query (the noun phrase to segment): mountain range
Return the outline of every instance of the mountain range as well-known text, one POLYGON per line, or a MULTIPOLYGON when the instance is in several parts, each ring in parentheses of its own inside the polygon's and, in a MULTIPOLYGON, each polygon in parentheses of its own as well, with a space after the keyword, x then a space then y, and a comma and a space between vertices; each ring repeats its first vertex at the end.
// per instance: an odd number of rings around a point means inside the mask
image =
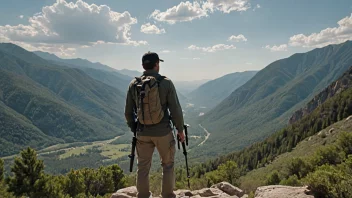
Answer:
POLYGON ((91 77, 81 70, 60 65, 54 63, 41 58, 35 54, 27 51, 13 44, 5 43, 0 45, 0 97, 1 113, 0 156, 8 155, 18 152, 18 149, 28 146, 32 146, 35 148, 42 148, 57 143, 79 141, 90 141, 106 139, 121 135, 126 131, 126 127, 123 114, 123 109, 125 98, 125 93, 114 87, 108 85, 91 77))
POLYGON ((295 54, 287 58, 273 62, 259 72, 245 84, 237 89, 233 92, 217 106, 205 115, 202 122, 203 126, 207 128, 211 135, 205 146, 212 149, 207 149, 201 148, 197 155, 213 153, 228 152, 241 149, 263 139, 273 133, 287 124, 291 115, 300 108, 331 83, 340 77, 352 64, 352 42, 348 41, 337 45, 331 45, 304 53, 295 54))
POLYGON ((247 71, 243 72, 239 72, 228 74, 219 78, 209 81, 203 84, 195 90, 190 93, 188 99, 194 103, 198 106, 206 107, 206 108, 210 109, 214 107, 220 103, 234 91, 239 87, 246 83, 249 80, 258 72, 256 71, 247 71))

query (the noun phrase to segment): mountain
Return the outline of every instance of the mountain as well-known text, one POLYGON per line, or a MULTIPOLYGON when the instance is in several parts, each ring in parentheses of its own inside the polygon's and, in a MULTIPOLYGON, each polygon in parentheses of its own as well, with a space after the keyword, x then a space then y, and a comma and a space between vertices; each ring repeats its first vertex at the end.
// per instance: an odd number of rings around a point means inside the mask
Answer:
POLYGON ((94 63, 89 61, 85 59, 78 58, 74 59, 64 59, 60 58, 53 54, 48 53, 46 52, 36 51, 33 53, 44 59, 54 61, 56 62, 56 64, 62 65, 63 62, 64 64, 64 66, 76 67, 81 68, 89 68, 102 70, 111 72, 118 71, 106 65, 99 63, 94 63))
POLYGON ((204 106, 210 109, 217 105, 239 87, 246 83, 249 80, 258 72, 256 71, 247 71, 245 72, 239 72, 228 74, 219 78, 207 82, 189 94, 189 97, 192 102, 199 106, 204 106))
MULTIPOLYGON (((232 152, 218 157, 205 163, 198 163, 191 168, 191 175, 195 175, 198 178, 202 179, 201 175, 205 175, 220 165, 230 161, 236 162, 243 176, 241 180, 241 186, 246 190, 252 190, 261 185, 264 185, 270 173, 274 171, 280 172, 280 177, 287 179, 290 175, 286 175, 290 171, 296 171, 305 172, 305 175, 297 174, 298 179, 305 177, 308 172, 314 172, 314 168, 309 170, 307 165, 320 166, 324 164, 336 165, 342 162, 339 156, 347 156, 352 153, 351 145, 352 133, 352 81, 345 79, 351 79, 352 67, 335 81, 330 84, 326 89, 331 90, 332 86, 342 81, 345 81, 344 86, 349 87, 336 93, 317 106, 316 108, 295 122, 277 131, 265 139, 239 151, 232 152), (294 158, 310 158, 301 161, 293 169, 288 167, 294 158), (335 149, 330 146, 337 143, 339 144, 335 149), (324 150, 318 150, 325 146, 324 150), (340 140, 336 141, 338 137, 340 140)), ((310 104, 324 93, 327 93, 325 89, 306 104, 310 104)), ((297 182, 290 185, 297 185, 297 182)))
POLYGON ((345 72, 343 76, 323 90, 322 92, 317 95, 304 107, 294 113, 291 117, 289 121, 290 124, 292 124, 303 118, 305 116, 309 114, 316 109, 316 108, 327 100, 335 95, 340 93, 347 89, 351 88, 352 86, 352 70, 351 68, 346 72, 345 72))
POLYGON ((188 94, 196 89, 203 84, 209 81, 208 79, 198 80, 193 80, 195 81, 189 80, 191 81, 185 81, 174 79, 172 79, 177 90, 188 98, 188 94))
POLYGON ((126 94, 113 87, 92 78, 82 71, 78 69, 60 66, 54 64, 44 59, 13 44, 5 43, 0 45, 0 107, 2 110, 0 114, 1 129, 0 142, 0 156, 9 155, 18 152, 18 148, 22 148, 26 146, 32 146, 35 148, 40 148, 57 143, 77 141, 91 141, 111 138, 124 133, 123 131, 126 127, 123 115, 123 108, 126 94))
POLYGON ((136 77, 141 76, 143 72, 135 71, 135 70, 121 69, 123 70, 118 70, 118 72, 125 75, 133 78, 136 77))
POLYGON ((295 54, 288 58, 276 61, 257 73, 254 77, 242 86, 237 89, 228 97, 212 110, 205 115, 202 124, 212 134, 205 145, 211 146, 212 150, 202 149, 203 152, 229 152, 234 150, 238 150, 264 138, 286 125, 291 115, 300 108, 331 83, 340 77, 352 64, 352 42, 350 41, 337 45, 331 45, 304 53, 295 54))

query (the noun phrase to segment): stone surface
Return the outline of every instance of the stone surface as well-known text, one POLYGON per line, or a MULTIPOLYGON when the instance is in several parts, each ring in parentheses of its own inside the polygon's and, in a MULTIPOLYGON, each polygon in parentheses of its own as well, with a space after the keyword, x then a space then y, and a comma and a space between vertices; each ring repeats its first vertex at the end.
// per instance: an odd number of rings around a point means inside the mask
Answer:
POLYGON ((121 193, 126 194, 130 196, 135 197, 137 196, 137 188, 134 186, 130 187, 129 187, 122 189, 118 190, 117 193, 121 193))
POLYGON ((210 197, 219 195, 223 194, 223 191, 219 190, 221 189, 213 188, 207 188, 203 189, 195 191, 192 192, 193 195, 200 195, 202 197, 210 197))
POLYGON ((234 186, 227 182, 223 182, 216 184, 211 187, 213 188, 217 188, 221 190, 231 196, 235 195, 239 197, 242 197, 244 194, 243 190, 242 190, 239 188, 234 186))
POLYGON ((258 187, 255 193, 255 198, 314 198, 314 196, 312 195, 307 195, 306 192, 308 192, 307 188, 305 187, 295 187, 278 185, 274 185, 272 186, 266 186, 258 187))
POLYGON ((173 192, 175 193, 175 194, 181 197, 192 197, 193 195, 191 191, 189 190, 178 190, 173 192))
POLYGON ((126 194, 122 193, 115 192, 117 193, 111 194, 113 195, 109 198, 131 198, 133 197, 126 194))

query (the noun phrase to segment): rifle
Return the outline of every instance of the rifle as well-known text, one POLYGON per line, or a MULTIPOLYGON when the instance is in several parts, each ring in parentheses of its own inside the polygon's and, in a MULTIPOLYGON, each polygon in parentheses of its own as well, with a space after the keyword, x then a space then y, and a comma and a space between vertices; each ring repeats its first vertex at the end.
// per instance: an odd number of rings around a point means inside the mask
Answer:
MULTIPOLYGON (((187 178, 188 184, 188 188, 190 188, 190 180, 189 182, 190 177, 188 163, 187 153, 186 146, 188 146, 188 129, 189 125, 187 124, 184 125, 185 133, 185 141, 181 143, 183 144, 182 145, 183 153, 185 157, 186 166, 187 178)), ((180 138, 177 133, 178 150, 179 149, 180 151, 180 138)), ((175 125, 173 124, 171 116, 170 117, 169 116, 171 123, 173 127, 174 133, 176 133, 175 130, 175 125)))
MULTIPOLYGON (((189 182, 190 176, 189 172, 188 161, 187 155, 186 144, 188 147, 188 129, 189 125, 185 124, 187 125, 184 125, 185 133, 185 142, 182 142, 183 153, 185 157, 186 166, 187 178, 188 184, 188 188, 190 188, 190 180, 189 182)), ((179 135, 178 137, 178 147, 180 150, 180 144, 179 146, 180 140, 179 135)))
POLYGON ((136 130, 133 131, 134 135, 132 139, 132 145, 131 154, 127 156, 130 158, 130 172, 133 172, 133 167, 135 155, 135 150, 137 141, 136 134, 136 130))

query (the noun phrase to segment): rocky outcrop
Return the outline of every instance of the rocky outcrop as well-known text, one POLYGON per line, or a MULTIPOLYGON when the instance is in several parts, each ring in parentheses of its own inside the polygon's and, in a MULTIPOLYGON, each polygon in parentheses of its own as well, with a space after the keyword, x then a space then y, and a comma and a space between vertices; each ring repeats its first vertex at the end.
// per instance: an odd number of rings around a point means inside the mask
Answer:
POLYGON ((320 105, 326 101, 326 100, 343 91, 351 87, 352 87, 352 68, 351 68, 346 72, 336 81, 331 84, 321 92, 317 95, 304 107, 293 114, 289 121, 289 124, 292 124, 304 117, 304 116, 309 114, 313 111, 320 105))
MULTIPOLYGON (((178 198, 200 198, 204 197, 219 198, 225 197, 240 198, 244 198, 248 197, 242 190, 226 182, 221 182, 221 183, 214 185, 210 188, 206 188, 199 190, 192 191, 188 190, 179 190, 175 191, 175 195, 176 194, 178 198)), ((137 193, 136 187, 129 187, 127 188, 121 189, 119 190, 110 197, 112 198, 131 198, 136 197, 137 193)))
POLYGON ((313 197, 315 196, 311 195, 306 194, 309 192, 307 188, 305 187, 295 187, 276 185, 272 185, 274 186, 268 186, 258 187, 255 193, 255 198, 315 198, 313 197))
MULTIPOLYGON (((180 190, 174 191, 178 198, 200 198, 204 197, 213 198, 248 198, 248 195, 246 194, 240 189, 226 182, 222 182, 214 185, 210 188, 206 188, 199 190, 192 191, 188 190, 180 190)), ((255 193, 255 198, 314 198, 314 196, 309 194, 309 190, 305 187, 296 187, 277 185, 269 186, 258 187, 255 193)), ((119 190, 110 197, 112 198, 132 198, 136 197, 137 193, 136 187, 130 187, 123 189, 119 190)))

